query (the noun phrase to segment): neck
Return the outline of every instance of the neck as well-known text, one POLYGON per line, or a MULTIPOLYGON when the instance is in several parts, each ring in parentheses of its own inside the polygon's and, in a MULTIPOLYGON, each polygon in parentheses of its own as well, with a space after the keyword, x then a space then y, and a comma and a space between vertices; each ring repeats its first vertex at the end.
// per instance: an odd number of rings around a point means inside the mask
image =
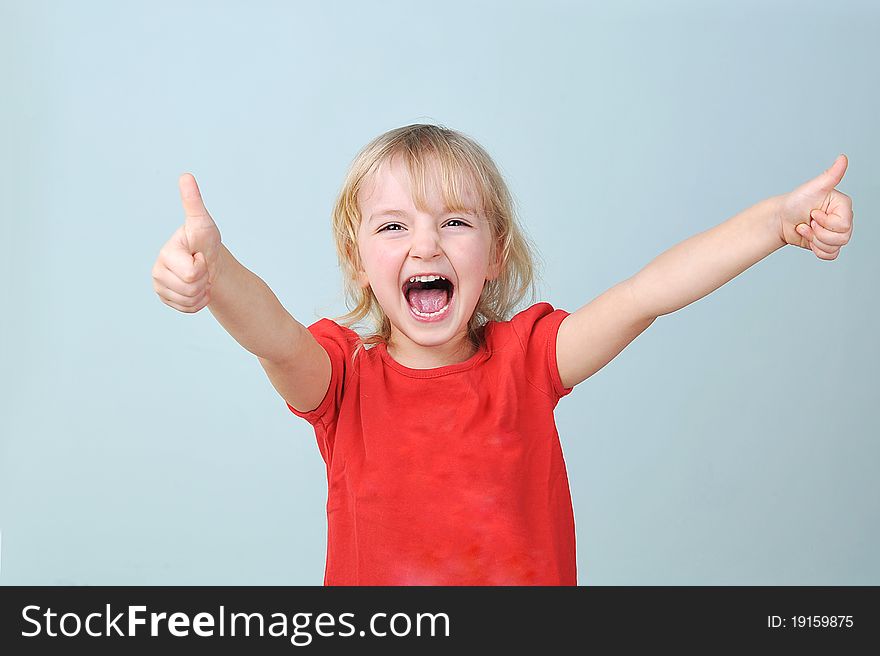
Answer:
POLYGON ((432 346, 423 346, 415 343, 402 334, 394 334, 386 347, 388 353, 398 363, 406 367, 414 369, 428 369, 451 365, 466 361, 475 354, 478 349, 471 343, 466 334, 460 336, 443 344, 432 346))

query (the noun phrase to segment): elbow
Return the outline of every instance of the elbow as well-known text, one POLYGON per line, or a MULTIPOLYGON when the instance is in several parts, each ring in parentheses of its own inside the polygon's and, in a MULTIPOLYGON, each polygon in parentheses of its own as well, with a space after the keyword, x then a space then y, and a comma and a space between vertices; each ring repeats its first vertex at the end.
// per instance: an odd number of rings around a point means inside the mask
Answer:
POLYGON ((637 276, 626 279, 623 283, 627 289, 632 316, 636 317, 636 322, 640 325, 644 325, 643 330, 650 326, 662 313, 656 312, 644 298, 643 294, 640 293, 637 276))

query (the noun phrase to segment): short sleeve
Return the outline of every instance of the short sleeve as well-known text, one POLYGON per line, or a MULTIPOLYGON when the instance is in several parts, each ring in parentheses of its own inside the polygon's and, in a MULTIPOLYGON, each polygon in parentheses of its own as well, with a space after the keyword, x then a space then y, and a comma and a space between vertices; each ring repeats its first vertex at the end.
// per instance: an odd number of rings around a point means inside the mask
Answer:
POLYGON ((555 401, 569 394, 574 387, 564 388, 560 377, 556 355, 556 339, 561 322, 570 314, 566 310, 553 308, 548 302, 537 303, 515 315, 511 320, 511 324, 523 350, 525 358, 525 376, 529 383, 555 401))
POLYGON ((346 376, 351 367, 351 359, 355 349, 360 342, 359 336, 352 330, 326 318, 322 318, 307 328, 313 336, 328 354, 331 364, 331 379, 326 394, 317 408, 308 412, 301 412, 285 401, 288 408, 293 414, 303 418, 314 426, 321 423, 325 428, 336 421, 341 401, 346 376))

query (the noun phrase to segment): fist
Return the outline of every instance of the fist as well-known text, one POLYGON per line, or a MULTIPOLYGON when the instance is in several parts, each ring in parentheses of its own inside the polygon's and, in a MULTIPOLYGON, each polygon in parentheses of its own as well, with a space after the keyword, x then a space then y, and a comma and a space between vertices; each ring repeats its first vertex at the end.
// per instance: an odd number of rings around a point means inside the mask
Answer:
POLYGON ((195 178, 190 173, 184 173, 179 179, 179 187, 186 221, 162 247, 152 269, 153 287, 161 300, 173 308, 186 313, 196 313, 210 303, 210 291, 220 274, 221 262, 221 236, 218 228, 204 206, 195 178))
POLYGON ((841 153, 831 167, 815 178, 806 182, 787 194, 780 197, 779 212, 782 239, 786 243, 812 250, 820 260, 836 260, 842 246, 850 241, 853 229, 853 218, 852 199, 835 188, 840 182, 848 166, 848 158, 841 153))

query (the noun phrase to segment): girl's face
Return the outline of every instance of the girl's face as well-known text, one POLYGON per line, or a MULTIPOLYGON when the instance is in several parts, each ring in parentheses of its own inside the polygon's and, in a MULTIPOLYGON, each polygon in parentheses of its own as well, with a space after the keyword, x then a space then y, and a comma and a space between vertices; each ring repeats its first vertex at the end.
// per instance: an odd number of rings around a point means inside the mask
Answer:
MULTIPOLYGON (((486 217, 476 213, 450 212, 444 205, 441 190, 428 188, 426 201, 430 211, 421 213, 414 205, 407 168, 394 157, 385 161, 365 183, 357 196, 362 219, 358 231, 358 245, 362 266, 358 282, 363 286, 369 285, 391 323, 392 334, 389 345, 396 360, 413 368, 429 368, 462 361, 471 355, 473 350, 467 339, 467 326, 481 294, 485 281, 498 276, 498 264, 490 262, 491 233, 486 217), (437 293, 437 317, 420 318, 403 291, 411 276, 439 273, 453 284, 452 296, 443 310, 443 293, 437 293)), ((472 188, 462 192, 469 206, 478 208, 478 200, 472 188)))

